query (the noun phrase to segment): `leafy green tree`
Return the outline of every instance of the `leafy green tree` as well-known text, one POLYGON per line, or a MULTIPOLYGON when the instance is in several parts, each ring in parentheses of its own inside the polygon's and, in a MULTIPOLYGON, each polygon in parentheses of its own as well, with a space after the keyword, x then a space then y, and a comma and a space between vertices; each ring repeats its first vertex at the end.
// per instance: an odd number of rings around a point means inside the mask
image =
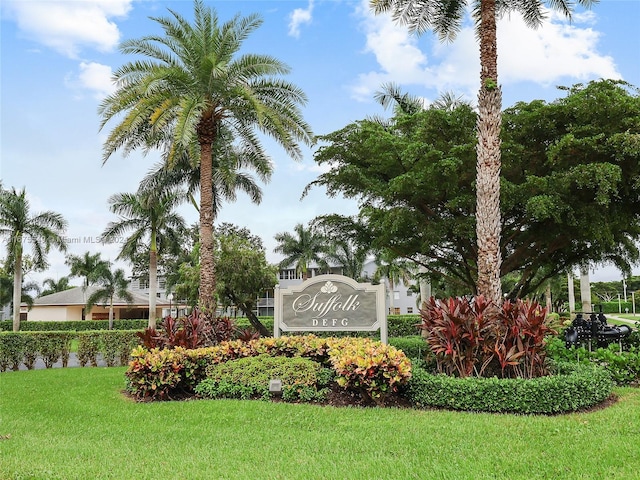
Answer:
POLYGON ((62 236, 66 228, 67 224, 62 215, 51 211, 33 214, 30 210, 30 204, 24 188, 19 191, 12 187, 10 190, 0 189, 0 237, 5 239, 7 247, 7 260, 12 267, 14 279, 13 284, 13 331, 17 332, 20 328, 20 306, 22 294, 23 266, 23 257, 25 243, 31 246, 35 267, 42 270, 47 266, 46 257, 53 246, 62 251, 66 251, 66 245, 62 236))
POLYGON ((324 257, 329 250, 329 246, 327 240, 321 232, 312 225, 307 228, 299 222, 294 228, 295 235, 289 232, 279 232, 274 237, 278 245, 274 248, 274 252, 284 255, 284 257, 279 264, 280 268, 287 268, 294 265, 297 273, 302 276, 303 281, 308 278, 308 269, 311 264, 315 263, 321 268, 327 268, 327 263, 324 257))
POLYGON ((528 103, 520 102, 505 111, 503 134, 503 210, 505 237, 502 248, 507 256, 502 272, 517 271, 522 275, 514 290, 532 291, 544 281, 584 263, 597 264, 611 263, 623 272, 629 272, 640 257, 636 242, 640 237, 640 223, 635 212, 640 211, 640 187, 632 180, 640 175, 640 146, 637 141, 640 130, 640 91, 623 82, 603 80, 562 88, 567 95, 550 103, 535 101, 528 103))
MULTIPOLYGON (((640 223, 636 213, 640 208, 639 188, 633 179, 640 177, 640 148, 635 140, 640 132, 640 94, 622 82, 600 81, 570 88, 566 97, 550 103, 539 101, 517 104, 504 112, 503 136, 502 202, 501 277, 515 273, 505 285, 509 298, 524 297, 535 292, 550 279, 586 260, 597 263, 612 262, 623 272, 639 259, 636 242, 640 237, 640 223)), ((474 184, 476 115, 467 105, 449 111, 432 108, 409 115, 399 115, 385 125, 369 120, 359 121, 321 138, 326 143, 317 150, 315 160, 320 164, 329 164, 333 167, 306 188, 322 184, 331 196, 340 194, 358 200, 361 210, 355 218, 332 215, 323 217, 345 236, 370 245, 375 250, 390 250, 395 256, 410 259, 426 268, 434 285, 446 286, 447 291, 476 293, 475 197, 474 184)))
POLYGON ((123 269, 111 270, 110 266, 106 266, 101 268, 96 277, 95 285, 96 289, 90 294, 85 307, 88 314, 94 306, 100 303, 109 304, 109 330, 113 329, 114 305, 114 298, 119 297, 130 303, 134 300, 128 289, 128 281, 125 273, 123 269))
POLYGON ((219 282, 218 293, 221 303, 228 306, 235 305, 246 315, 253 327, 263 336, 268 336, 272 335, 260 321, 255 313, 257 299, 264 291, 274 288, 277 282, 277 267, 268 264, 264 248, 259 237, 254 236, 246 229, 234 227, 228 224, 224 224, 225 230, 218 229, 219 246, 216 256, 216 262, 219 282))
POLYGON ((189 158, 199 158, 200 186, 200 279, 199 304, 204 311, 215 312, 214 296, 216 284, 213 229, 214 208, 213 204, 212 155, 221 131, 229 131, 232 137, 258 149, 261 143, 256 130, 273 138, 295 159, 302 157, 299 142, 312 143, 311 129, 304 121, 299 107, 307 102, 301 89, 279 77, 289 72, 289 66, 271 56, 240 53, 244 40, 263 23, 258 15, 238 16, 220 25, 217 13, 199 0, 194 3, 194 22, 190 23, 176 12, 170 10, 171 17, 153 18, 164 31, 164 35, 151 35, 122 42, 121 53, 143 57, 121 67, 113 74, 119 89, 104 100, 99 109, 103 127, 110 120, 117 118, 118 123, 108 136, 104 146, 104 160, 121 147, 127 152, 139 147, 148 148, 164 143, 167 148, 167 164, 172 165, 180 155, 197 145, 200 153, 191 152, 189 158))
POLYGON ((78 255, 67 255, 65 263, 70 269, 70 275, 73 277, 83 277, 83 286, 85 289, 96 281, 96 276, 104 267, 108 267, 109 262, 101 259, 101 254, 99 253, 92 254, 87 251, 82 256, 78 255))
POLYGON ((43 296, 64 291, 74 287, 70 284, 70 280, 68 276, 64 276, 56 280, 53 278, 46 278, 43 282, 43 289, 40 295, 43 296))
MULTIPOLYGON (((432 29, 444 41, 453 41, 466 19, 467 7, 470 3, 480 50, 480 86, 478 100, 476 191, 476 226, 477 248, 477 291, 495 302, 500 302, 502 298, 500 277, 502 261, 500 243, 501 236, 500 193, 501 152, 500 145, 502 99, 500 86, 498 82, 497 53, 497 28, 496 19, 512 12, 520 13, 528 26, 536 28, 545 20, 545 5, 570 17, 575 6, 576 0, 552 0, 544 2, 540 0, 506 1, 490 0, 370 0, 371 7, 375 13, 391 12, 395 21, 407 26, 411 32, 420 34, 432 29)), ((577 0, 579 4, 589 7, 598 0, 577 0)))
POLYGON ((130 233, 123 244, 118 259, 135 259, 139 252, 145 251, 148 256, 149 288, 149 328, 155 328, 156 322, 155 314, 156 310, 158 258, 162 251, 177 245, 186 226, 184 220, 175 210, 184 197, 183 192, 175 189, 163 190, 138 190, 135 194, 125 193, 119 193, 111 196, 109 200, 111 211, 119 216, 119 220, 108 224, 101 236, 103 242, 109 242, 130 233))

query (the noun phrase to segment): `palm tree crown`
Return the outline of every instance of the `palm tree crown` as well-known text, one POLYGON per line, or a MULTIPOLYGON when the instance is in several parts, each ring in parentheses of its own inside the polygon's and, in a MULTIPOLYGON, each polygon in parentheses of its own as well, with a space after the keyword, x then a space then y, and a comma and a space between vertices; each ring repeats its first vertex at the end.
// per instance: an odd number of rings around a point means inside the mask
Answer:
POLYGON ((24 187, 20 192, 15 189, 5 190, 0 188, 0 236, 6 239, 8 264, 12 265, 14 277, 13 292, 13 330, 18 331, 20 327, 20 306, 22 294, 22 276, 24 243, 28 242, 31 247, 35 266, 39 269, 46 269, 46 257, 53 245, 61 251, 66 251, 66 246, 63 236, 67 223, 61 215, 52 211, 48 211, 31 215, 30 206, 24 187))
POLYGON ((118 258, 134 260, 142 250, 147 251, 149 256, 149 327, 155 329, 158 256, 163 251, 178 245, 186 228, 185 220, 174 210, 184 199, 184 192, 174 189, 167 189, 163 191, 155 190, 138 190, 135 194, 125 193, 119 193, 110 197, 109 201, 111 211, 120 217, 119 221, 109 223, 102 235, 103 242, 109 242, 131 232, 122 247, 118 258))
POLYGON ((303 280, 308 279, 308 269, 311 264, 315 263, 322 268, 327 266, 324 256, 328 251, 328 244, 326 238, 312 227, 306 228, 301 224, 297 224, 294 228, 295 236, 288 232, 280 232, 274 237, 278 244, 274 249, 274 252, 282 254, 286 257, 280 263, 280 268, 285 268, 295 265, 296 271, 302 275, 303 280))
POLYGON ((99 112, 103 118, 101 128, 116 116, 120 121, 109 135, 104 146, 104 161, 118 149, 123 148, 125 153, 137 148, 153 148, 165 145, 168 165, 172 165, 181 154, 190 150, 189 158, 199 158, 200 180, 200 220, 201 260, 199 301, 202 309, 211 313, 215 308, 215 279, 213 223, 212 155, 221 130, 228 129, 234 139, 242 139, 244 144, 258 149, 260 144, 255 129, 273 138, 295 159, 301 158, 300 141, 311 144, 312 136, 310 128, 303 119, 298 106, 306 104, 306 96, 300 89, 278 77, 289 72, 289 67, 271 56, 252 54, 239 55, 243 41, 263 23, 258 15, 238 16, 220 25, 216 11, 205 6, 203 0, 195 0, 193 25, 171 9, 171 17, 154 18, 164 31, 164 36, 151 35, 121 43, 121 52, 144 58, 126 64, 115 72, 117 91, 102 102, 99 112), (194 146, 199 147, 199 154, 193 152, 194 146))
POLYGON ((128 286, 128 282, 124 270, 120 269, 112 271, 110 267, 102 268, 96 279, 96 284, 97 288, 92 292, 88 299, 85 307, 87 312, 91 311, 92 307, 100 303, 104 303, 109 305, 109 330, 113 329, 114 303, 114 298, 119 297, 129 302, 134 301, 131 293, 127 290, 128 286))
POLYGON ((65 261, 65 264, 70 267, 70 275, 73 277, 83 277, 83 287, 85 288, 94 283, 99 272, 105 267, 109 267, 109 262, 101 259, 101 254, 99 253, 92 254, 87 251, 82 256, 76 255, 68 255, 65 261))

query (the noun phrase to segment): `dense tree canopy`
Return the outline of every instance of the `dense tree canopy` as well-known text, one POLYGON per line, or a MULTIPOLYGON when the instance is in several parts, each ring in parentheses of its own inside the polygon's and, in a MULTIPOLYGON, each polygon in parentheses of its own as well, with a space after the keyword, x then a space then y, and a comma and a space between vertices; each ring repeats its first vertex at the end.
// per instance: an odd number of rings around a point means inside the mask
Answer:
MULTIPOLYGON (((550 103, 539 101, 519 103, 503 112, 501 198, 502 228, 501 250, 503 259, 501 276, 516 272, 518 279, 509 291, 511 297, 521 297, 539 289, 547 280, 585 261, 612 262, 625 272, 639 257, 635 243, 640 236, 640 97, 634 88, 617 81, 599 81, 566 89, 567 96, 550 103)), ((320 164, 329 164, 333 167, 306 188, 323 185, 331 196, 340 195, 360 200, 360 214, 353 219, 335 215, 325 219, 362 241, 369 240, 374 249, 389 249, 398 256, 412 259, 427 268, 434 278, 445 276, 450 283, 467 286, 469 292, 474 292, 477 278, 475 230, 475 112, 466 105, 447 111, 434 108, 408 115, 398 115, 387 125, 369 120, 359 121, 321 138, 326 143, 316 153, 315 160, 320 164)))

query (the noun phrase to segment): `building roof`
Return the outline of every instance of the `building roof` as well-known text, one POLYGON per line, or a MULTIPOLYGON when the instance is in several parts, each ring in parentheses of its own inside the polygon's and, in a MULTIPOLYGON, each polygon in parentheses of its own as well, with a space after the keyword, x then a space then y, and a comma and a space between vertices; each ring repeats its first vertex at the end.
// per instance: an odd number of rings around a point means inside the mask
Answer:
MULTIPOLYGON (((34 305, 47 306, 76 305, 86 305, 88 299, 92 293, 100 288, 96 286, 89 286, 87 287, 76 287, 63 291, 40 297, 34 300, 34 305)), ((114 306, 148 306, 150 297, 146 294, 135 292, 128 290, 133 298, 133 302, 129 303, 124 299, 120 297, 114 297, 114 306)), ((156 303, 158 307, 168 305, 168 303, 157 299, 156 303)))

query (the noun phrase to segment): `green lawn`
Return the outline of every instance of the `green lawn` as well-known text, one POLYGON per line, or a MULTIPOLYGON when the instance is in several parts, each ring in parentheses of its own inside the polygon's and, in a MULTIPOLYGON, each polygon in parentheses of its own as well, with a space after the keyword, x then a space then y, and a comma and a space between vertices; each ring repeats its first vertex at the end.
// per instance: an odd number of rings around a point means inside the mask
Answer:
POLYGON ((637 479, 640 471, 640 390, 618 388, 619 403, 600 411, 551 417, 480 414, 417 410, 337 408, 252 401, 217 400, 137 404, 122 396, 125 368, 74 368, 0 373, 0 479, 320 479, 324 480, 407 479, 637 479))

